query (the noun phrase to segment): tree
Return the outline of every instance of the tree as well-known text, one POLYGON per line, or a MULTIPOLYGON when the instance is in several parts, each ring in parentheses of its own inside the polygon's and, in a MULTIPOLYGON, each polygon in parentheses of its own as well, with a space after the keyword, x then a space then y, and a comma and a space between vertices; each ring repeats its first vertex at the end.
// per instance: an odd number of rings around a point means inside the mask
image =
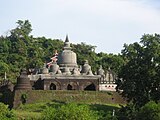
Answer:
POLYGON ((16 28, 12 30, 11 31, 11 35, 15 36, 20 37, 28 36, 31 32, 32 30, 32 26, 29 21, 30 20, 21 21, 23 20, 18 20, 16 23, 18 24, 16 28))
POLYGON ((99 59, 95 62, 100 66, 101 64, 106 72, 110 67, 111 70, 117 74, 121 67, 124 63, 124 61, 121 55, 119 53, 118 55, 103 53, 102 52, 97 54, 98 58, 99 59))
POLYGON ((135 43, 128 45, 124 44, 124 48, 122 51, 122 55, 126 63, 123 65, 121 70, 120 71, 118 76, 119 78, 117 81, 117 90, 122 90, 122 96, 128 98, 128 101, 132 101, 135 105, 138 108, 142 106, 151 100, 156 101, 160 100, 160 35, 156 34, 154 35, 144 35, 141 39, 140 43, 135 43))
POLYGON ((9 53, 10 42, 7 40, 8 39, 2 36, 0 38, 0 53, 9 53))
POLYGON ((1 61, 0 62, 0 75, 2 78, 0 79, 4 79, 5 73, 6 71, 8 74, 9 70, 9 66, 5 63, 1 61))
POLYGON ((97 61, 98 58, 96 52, 95 54, 95 50, 96 46, 88 45, 87 44, 82 42, 81 44, 72 45, 73 50, 77 55, 77 61, 79 65, 83 65, 85 60, 88 60, 90 65, 92 66, 92 70, 93 72, 97 71, 97 70, 99 66, 96 66, 98 65, 94 62, 97 61))
POLYGON ((32 29, 31 27, 32 27, 29 21, 28 20, 22 21, 23 20, 18 20, 18 22, 15 22, 18 24, 16 28, 11 30, 11 32, 10 30, 11 34, 8 38, 10 39, 11 43, 11 47, 10 51, 14 52, 15 53, 22 54, 20 55, 26 56, 27 54, 27 46, 28 46, 32 43, 31 39, 32 40, 30 36, 28 35, 31 33, 32 29))

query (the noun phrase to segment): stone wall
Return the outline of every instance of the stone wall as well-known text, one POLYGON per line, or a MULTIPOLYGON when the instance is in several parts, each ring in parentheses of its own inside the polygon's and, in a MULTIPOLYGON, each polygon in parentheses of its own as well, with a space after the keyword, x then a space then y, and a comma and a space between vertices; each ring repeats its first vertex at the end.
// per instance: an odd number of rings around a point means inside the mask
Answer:
POLYGON ((22 104, 22 98, 21 100, 22 95, 26 95, 26 104, 30 103, 45 102, 73 102, 82 103, 103 104, 124 104, 127 102, 116 92, 109 92, 91 91, 61 91, 43 90, 34 90, 26 91, 22 90, 19 90, 15 91, 14 101, 13 104, 14 108, 15 108, 21 104, 22 104))

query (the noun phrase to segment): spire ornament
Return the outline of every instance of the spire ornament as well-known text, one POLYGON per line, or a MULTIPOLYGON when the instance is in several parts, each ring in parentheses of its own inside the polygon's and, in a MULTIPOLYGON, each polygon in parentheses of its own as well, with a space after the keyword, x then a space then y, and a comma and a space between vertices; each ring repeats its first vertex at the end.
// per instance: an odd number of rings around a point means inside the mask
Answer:
POLYGON ((67 50, 71 50, 70 43, 68 37, 68 35, 66 35, 66 38, 64 44, 64 48, 62 49, 67 50))
POLYGON ((66 37, 65 42, 69 42, 68 35, 67 33, 66 37))

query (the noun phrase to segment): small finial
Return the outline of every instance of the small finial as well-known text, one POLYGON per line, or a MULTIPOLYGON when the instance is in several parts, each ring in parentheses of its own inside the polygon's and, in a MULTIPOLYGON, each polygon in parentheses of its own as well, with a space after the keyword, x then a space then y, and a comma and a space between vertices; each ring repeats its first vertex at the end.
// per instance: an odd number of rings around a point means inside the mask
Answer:
POLYGON ((66 37, 65 42, 69 42, 68 35, 66 35, 66 37))

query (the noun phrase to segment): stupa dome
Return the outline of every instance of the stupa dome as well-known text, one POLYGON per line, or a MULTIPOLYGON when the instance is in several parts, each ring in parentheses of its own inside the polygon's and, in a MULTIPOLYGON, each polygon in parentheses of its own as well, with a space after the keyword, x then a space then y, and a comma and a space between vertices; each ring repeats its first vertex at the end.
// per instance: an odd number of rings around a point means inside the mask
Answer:
POLYGON ((40 71, 41 74, 48 74, 49 72, 48 68, 46 68, 46 63, 44 63, 43 67, 40 71))
POLYGON ((83 66, 82 67, 81 73, 84 74, 89 74, 87 73, 91 70, 91 66, 88 64, 88 60, 85 60, 85 62, 83 66))
POLYGON ((56 74, 59 69, 59 64, 58 66, 56 62, 53 62, 51 66, 50 67, 50 72, 53 72, 51 73, 56 74))
POLYGON ((101 65, 98 71, 98 75, 104 75, 104 71, 101 65))
POLYGON ((71 75, 71 73, 68 67, 65 67, 63 71, 63 74, 67 75, 71 75))
POLYGON ((63 50, 58 56, 58 63, 60 67, 60 69, 63 69, 65 67, 69 67, 71 71, 72 69, 73 71, 73 68, 77 67, 77 58, 76 53, 74 53, 71 49, 70 44, 68 38, 68 36, 66 36, 66 40, 65 41, 63 50))
POLYGON ((15 87, 15 90, 31 90, 32 88, 31 84, 30 83, 29 77, 28 77, 26 69, 22 69, 20 75, 17 79, 17 83, 15 87))

